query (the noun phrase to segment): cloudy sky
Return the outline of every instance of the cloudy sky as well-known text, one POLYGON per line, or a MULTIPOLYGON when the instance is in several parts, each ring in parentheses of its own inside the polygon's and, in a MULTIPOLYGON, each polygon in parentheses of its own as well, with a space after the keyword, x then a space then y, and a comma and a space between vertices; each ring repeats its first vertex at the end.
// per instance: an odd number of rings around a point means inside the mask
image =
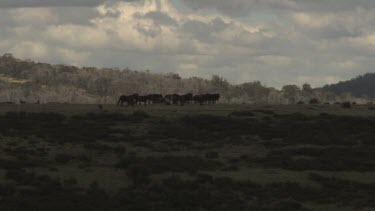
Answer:
POLYGON ((88 66, 130 68, 140 70, 150 70, 154 72, 176 72, 185 77, 197 76, 207 78, 214 74, 221 75, 233 83, 239 83, 258 80, 269 86, 280 87, 285 84, 301 84, 307 82, 314 86, 318 86, 351 78, 363 73, 375 71, 375 0, 210 0, 91 0, 0 0, 0 54, 9 52, 20 58, 28 58, 42 62, 71 64, 81 66, 88 66))

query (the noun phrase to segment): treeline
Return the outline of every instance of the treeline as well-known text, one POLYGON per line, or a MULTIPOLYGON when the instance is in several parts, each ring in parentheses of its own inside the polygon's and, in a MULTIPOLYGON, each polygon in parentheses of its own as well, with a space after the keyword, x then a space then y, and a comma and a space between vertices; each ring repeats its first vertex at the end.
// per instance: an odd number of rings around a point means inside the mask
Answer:
POLYGON ((281 104, 297 103, 302 101, 308 103, 313 97, 322 102, 347 101, 353 100, 350 94, 343 94, 339 95, 320 89, 312 89, 307 83, 301 87, 294 85, 286 85, 280 90, 262 85, 259 81, 250 82, 238 85, 233 85, 229 83, 222 77, 215 75, 209 80, 195 77, 185 79, 174 73, 162 74, 151 73, 148 71, 137 71, 126 69, 85 67, 79 68, 74 66, 58 65, 54 65, 43 63, 38 63, 33 61, 16 59, 10 54, 6 54, 0 57, 0 102, 13 102, 17 103, 23 101, 31 103, 39 101, 41 103, 55 102, 64 103, 115 103, 120 95, 130 95, 136 93, 142 95, 146 95, 152 93, 158 93, 162 95, 192 93, 196 95, 210 93, 220 93, 221 97, 220 102, 227 103, 258 103, 281 104))
POLYGON ((336 84, 330 85, 325 85, 324 90, 336 93, 336 94, 340 94, 344 93, 349 92, 354 96, 357 97, 370 98, 374 98, 375 96, 375 73, 367 73, 367 74, 359 76, 355 78, 348 81, 340 82, 336 84))

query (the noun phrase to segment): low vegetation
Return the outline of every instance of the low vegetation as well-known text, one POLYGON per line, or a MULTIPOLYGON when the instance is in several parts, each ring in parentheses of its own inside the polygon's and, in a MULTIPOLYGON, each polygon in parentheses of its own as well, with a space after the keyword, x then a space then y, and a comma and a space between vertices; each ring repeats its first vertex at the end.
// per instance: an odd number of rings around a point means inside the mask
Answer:
POLYGON ((67 112, 61 112, 62 106, 57 104, 53 113, 48 106, 48 112, 18 111, 16 107, 3 107, 0 113, 0 210, 143 210, 258 210, 262 211, 285 210, 313 211, 327 206, 331 210, 371 210, 375 208, 373 197, 375 190, 375 141, 375 113, 366 106, 356 105, 349 109, 333 105, 327 106, 303 104, 292 106, 237 106, 221 105, 203 106, 150 106, 144 109, 111 107, 107 106, 102 110, 85 110, 76 104, 67 112))

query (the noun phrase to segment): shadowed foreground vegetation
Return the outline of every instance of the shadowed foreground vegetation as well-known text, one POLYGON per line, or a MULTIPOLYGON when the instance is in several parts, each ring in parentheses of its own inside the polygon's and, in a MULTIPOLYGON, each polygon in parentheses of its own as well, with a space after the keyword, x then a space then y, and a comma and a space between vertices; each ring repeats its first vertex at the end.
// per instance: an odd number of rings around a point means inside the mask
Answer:
POLYGON ((117 108, 108 106, 100 110, 70 105, 65 108, 61 105, 33 108, 25 106, 0 108, 0 210, 84 210, 187 210, 255 210, 259 211, 300 210, 374 210, 375 180, 375 111, 362 105, 347 109, 336 106, 320 106, 302 105, 297 107, 245 106, 228 107, 221 105, 202 107, 153 107, 142 110, 117 108))

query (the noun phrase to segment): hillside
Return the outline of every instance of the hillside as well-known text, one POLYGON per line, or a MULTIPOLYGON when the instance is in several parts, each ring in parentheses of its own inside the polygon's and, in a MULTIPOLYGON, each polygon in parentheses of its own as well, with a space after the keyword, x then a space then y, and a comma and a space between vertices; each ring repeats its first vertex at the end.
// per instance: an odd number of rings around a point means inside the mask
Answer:
POLYGON ((212 85, 212 81, 197 78, 187 79, 182 79, 176 74, 155 74, 147 72, 135 71, 127 69, 121 70, 113 68, 105 68, 101 69, 93 67, 85 67, 79 68, 74 66, 60 65, 54 65, 43 63, 38 63, 28 60, 22 60, 14 58, 11 54, 6 54, 0 58, 0 101, 10 101, 17 102, 20 100, 31 102, 39 100, 43 102, 89 103, 113 103, 119 95, 137 93, 141 94, 154 93, 178 93, 191 92, 198 93, 219 91, 212 85))
POLYGON ((240 103, 283 104, 296 103, 300 101, 309 102, 311 98, 316 98, 321 102, 329 102, 355 100, 344 96, 339 96, 321 89, 311 89, 311 85, 305 84, 302 88, 295 85, 286 85, 280 90, 262 85, 259 81, 255 81, 236 85, 231 84, 221 77, 216 75, 212 76, 210 80, 194 77, 190 78, 181 78, 178 74, 172 73, 152 73, 149 71, 140 71, 125 69, 111 68, 79 67, 63 65, 54 65, 26 60, 22 60, 15 58, 10 54, 6 54, 0 57, 0 102, 12 102, 17 103, 22 100, 28 103, 38 102, 43 103, 53 102, 79 104, 94 104, 98 103, 105 104, 111 104, 115 103, 119 96, 123 94, 129 95, 136 93, 142 95, 155 93, 164 95, 169 94, 183 94, 190 93, 195 94, 216 93, 220 93, 222 103, 240 103))
POLYGON ((324 86, 323 89, 327 91, 333 92, 337 94, 347 93, 351 93, 353 96, 358 97, 369 97, 374 98, 375 96, 375 73, 367 73, 367 74, 360 76, 357 77, 348 81, 340 82, 336 84, 328 85, 324 86))

